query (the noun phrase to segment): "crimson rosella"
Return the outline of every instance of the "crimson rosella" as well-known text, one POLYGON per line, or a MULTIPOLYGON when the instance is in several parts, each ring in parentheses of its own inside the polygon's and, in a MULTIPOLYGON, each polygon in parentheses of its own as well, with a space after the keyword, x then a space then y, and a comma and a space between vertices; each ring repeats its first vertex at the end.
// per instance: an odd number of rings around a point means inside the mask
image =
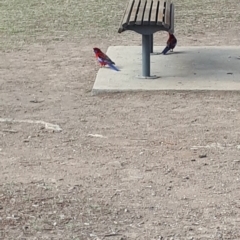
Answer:
POLYGON ((116 71, 120 71, 119 70, 118 68, 114 66, 115 64, 111 59, 98 48, 93 48, 95 55, 99 63, 100 63, 101 67, 107 65, 112 69, 116 71))
POLYGON ((167 42, 167 46, 165 48, 162 52, 163 55, 164 53, 164 55, 170 50, 174 51, 173 50, 175 47, 177 43, 177 40, 175 36, 174 35, 174 34, 169 33, 169 37, 167 42))

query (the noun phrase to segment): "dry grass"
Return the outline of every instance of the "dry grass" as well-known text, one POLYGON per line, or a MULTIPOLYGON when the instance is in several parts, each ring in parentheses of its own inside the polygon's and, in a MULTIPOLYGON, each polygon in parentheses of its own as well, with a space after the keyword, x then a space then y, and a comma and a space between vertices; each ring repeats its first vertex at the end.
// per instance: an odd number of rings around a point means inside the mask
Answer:
POLYGON ((97 37, 100 39, 116 31, 115 26, 121 17, 122 11, 117 10, 122 9, 126 2, 114 0, 113 1, 93 0, 40 0, 3 0, 0 4, 0 44, 2 49, 6 48, 19 47, 33 42, 42 43, 48 43, 52 41, 60 41, 69 38, 74 38, 78 40, 85 37, 92 38, 97 37))
MULTIPOLYGON (((45 44, 50 42, 68 40, 79 42, 83 39, 94 40, 98 42, 113 41, 121 42, 126 36, 118 35, 117 30, 121 17, 127 1, 122 1, 114 0, 110 1, 96 0, 30 0, 2 0, 0 3, 0 49, 5 49, 20 48, 28 44, 35 43, 45 44)), ((219 45, 230 36, 228 34, 229 30, 231 37, 230 46, 239 43, 236 36, 239 36, 239 26, 238 28, 240 6, 237 0, 212 0, 205 0, 204 3, 197 0, 184 0, 180 1, 176 1, 176 30, 179 37, 184 36, 193 37, 192 45, 198 39, 201 45, 201 39, 209 37, 215 39, 219 39, 219 45)), ((135 38, 140 37, 135 34, 130 37, 135 38)), ((208 45, 212 45, 210 40, 208 45)))
MULTIPOLYGON (((237 33, 239 28, 238 25, 240 19, 238 13, 240 9, 240 6, 236 0, 220 0, 222 1, 214 0, 206 0, 202 1, 192 0, 186 0, 182 1, 176 1, 176 21, 177 26, 182 33, 187 34, 197 34, 201 33, 204 34, 205 32, 212 35, 219 33, 219 38, 223 37, 225 32, 231 29, 237 33)), ((232 37, 234 38, 234 34, 232 37)))

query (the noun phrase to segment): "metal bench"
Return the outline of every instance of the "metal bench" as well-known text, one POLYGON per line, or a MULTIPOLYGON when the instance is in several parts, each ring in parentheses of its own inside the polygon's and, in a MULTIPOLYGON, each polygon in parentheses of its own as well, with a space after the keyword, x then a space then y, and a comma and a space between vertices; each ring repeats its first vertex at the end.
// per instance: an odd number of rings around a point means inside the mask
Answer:
POLYGON ((150 76, 150 55, 153 51, 153 34, 158 31, 166 31, 174 34, 174 7, 173 3, 169 0, 130 0, 127 6, 124 14, 119 28, 118 33, 121 33, 127 30, 131 30, 136 32, 142 35, 142 76, 145 78, 155 78, 150 76))

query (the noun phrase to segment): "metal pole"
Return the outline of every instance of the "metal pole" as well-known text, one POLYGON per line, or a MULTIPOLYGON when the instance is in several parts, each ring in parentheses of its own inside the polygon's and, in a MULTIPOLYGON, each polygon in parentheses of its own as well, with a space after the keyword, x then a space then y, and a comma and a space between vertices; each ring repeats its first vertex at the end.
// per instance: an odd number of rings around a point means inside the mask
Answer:
POLYGON ((151 41, 150 48, 150 53, 153 53, 153 34, 151 34, 150 37, 151 41))
POLYGON ((150 35, 142 35, 142 73, 143 77, 150 77, 150 49, 151 39, 150 35))

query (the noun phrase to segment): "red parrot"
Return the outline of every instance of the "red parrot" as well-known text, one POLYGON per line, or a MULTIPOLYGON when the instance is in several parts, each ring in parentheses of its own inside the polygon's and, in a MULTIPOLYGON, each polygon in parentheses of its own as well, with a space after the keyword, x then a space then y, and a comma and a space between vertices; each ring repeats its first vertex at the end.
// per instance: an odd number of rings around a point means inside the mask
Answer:
POLYGON ((93 48, 95 55, 99 63, 100 63, 101 67, 107 65, 112 69, 116 71, 120 71, 119 70, 118 68, 114 66, 115 64, 111 59, 98 48, 93 48))
POLYGON ((173 50, 175 47, 177 43, 177 40, 175 36, 174 35, 174 34, 169 33, 169 37, 167 42, 167 46, 165 48, 162 52, 163 55, 164 53, 164 55, 170 50, 174 51, 173 50))

